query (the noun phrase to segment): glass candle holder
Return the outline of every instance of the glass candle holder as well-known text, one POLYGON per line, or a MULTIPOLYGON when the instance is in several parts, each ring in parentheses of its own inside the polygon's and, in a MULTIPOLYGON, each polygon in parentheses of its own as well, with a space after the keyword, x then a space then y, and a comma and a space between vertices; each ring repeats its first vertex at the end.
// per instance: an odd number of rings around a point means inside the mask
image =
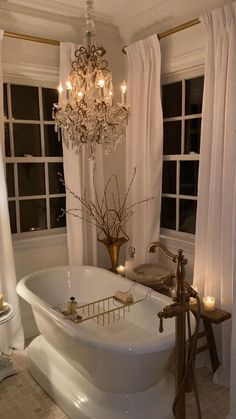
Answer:
POLYGON ((117 273, 122 276, 126 275, 125 274, 125 267, 123 265, 119 265, 117 268, 117 273))
POLYGON ((211 296, 207 296, 203 297, 203 302, 205 311, 214 311, 215 307, 215 298, 211 296))

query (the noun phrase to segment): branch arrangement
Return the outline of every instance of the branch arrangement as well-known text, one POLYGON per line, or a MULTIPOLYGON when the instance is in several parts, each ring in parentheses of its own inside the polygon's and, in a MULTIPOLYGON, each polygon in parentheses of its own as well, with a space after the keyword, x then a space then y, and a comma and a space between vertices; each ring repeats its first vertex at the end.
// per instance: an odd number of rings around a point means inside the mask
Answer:
POLYGON ((81 197, 76 194, 65 184, 61 174, 59 172, 60 180, 64 185, 67 191, 81 204, 81 208, 75 208, 67 210, 62 210, 63 215, 68 214, 81 219, 97 227, 99 231, 98 238, 102 232, 107 239, 110 245, 119 239, 123 234, 127 239, 128 237, 124 230, 127 223, 135 213, 135 206, 153 199, 153 197, 142 200, 132 204, 128 205, 128 197, 136 175, 136 167, 134 170, 124 198, 121 200, 120 190, 117 175, 111 175, 107 182, 106 182, 102 198, 100 200, 99 198, 95 182, 95 167, 94 165, 93 176, 94 201, 87 198, 86 189, 81 197))

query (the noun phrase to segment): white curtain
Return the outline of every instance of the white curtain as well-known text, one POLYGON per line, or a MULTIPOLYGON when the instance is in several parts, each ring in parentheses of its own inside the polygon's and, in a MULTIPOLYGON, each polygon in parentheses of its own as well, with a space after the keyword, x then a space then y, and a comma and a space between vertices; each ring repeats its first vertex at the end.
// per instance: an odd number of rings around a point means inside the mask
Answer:
MULTIPOLYGON (((86 188, 87 197, 94 200, 93 175, 94 164, 96 163, 96 187, 99 193, 103 188, 104 179, 103 172, 103 154, 102 147, 98 144, 95 161, 89 161, 84 147, 80 153, 75 153, 71 146, 68 147, 63 143, 63 153, 65 184, 77 195, 82 196, 86 188)), ((67 237, 69 260, 69 265, 97 265, 97 234, 96 227, 70 215, 67 215, 67 237)), ((60 50, 60 82, 65 86, 68 75, 71 70, 71 62, 74 61, 74 53, 78 46, 68 43, 61 43, 60 50)), ((66 209, 81 208, 78 202, 68 191, 66 194, 66 209)), ((60 99, 64 99, 65 88, 60 99)))
POLYGON ((130 238, 130 244, 136 248, 135 261, 142 263, 149 259, 147 248, 148 244, 153 240, 159 240, 161 191, 162 169, 163 147, 163 123, 160 88, 161 55, 159 42, 156 34, 145 39, 134 43, 127 48, 128 64, 128 100, 131 110, 131 117, 127 128, 126 151, 126 186, 128 186, 134 168, 137 167, 137 173, 130 196, 130 202, 135 203, 145 198, 154 197, 154 199, 146 203, 137 206, 134 215, 129 222, 128 231, 130 238))
POLYGON ((0 350, 8 354, 11 352, 11 348, 22 349, 24 348, 24 336, 21 322, 18 297, 16 293, 16 278, 14 261, 12 243, 9 217, 6 185, 4 171, 4 162, 3 158, 4 154, 3 150, 4 146, 3 101, 2 67, 1 53, 2 47, 3 31, 0 29, 0 142, 1 140, 0 149, 0 230, 0 291, 4 296, 4 300, 13 305, 15 312, 13 319, 0 327, 0 350))
MULTIPOLYGON (((200 295, 212 295, 216 297, 216 305, 231 312, 232 306, 232 300, 234 255, 236 243, 233 233, 233 221, 235 217, 233 206, 234 195, 233 190, 236 162, 236 119, 235 115, 236 103, 236 32, 235 15, 236 7, 235 3, 213 11, 201 18, 206 31, 206 60, 201 141, 201 155, 199 173, 199 194, 197 216, 195 252, 194 285, 197 285, 200 295)), ((231 321, 226 321, 222 326, 215 329, 216 333, 218 349, 221 360, 221 365, 215 376, 215 381, 227 384, 229 379, 230 363, 230 353, 231 321)))

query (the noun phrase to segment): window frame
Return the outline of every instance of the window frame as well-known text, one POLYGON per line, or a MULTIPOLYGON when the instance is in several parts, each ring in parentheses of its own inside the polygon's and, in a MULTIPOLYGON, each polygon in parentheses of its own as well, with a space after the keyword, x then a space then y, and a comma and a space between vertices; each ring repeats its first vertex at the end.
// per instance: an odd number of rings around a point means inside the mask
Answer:
POLYGON ((184 81, 198 77, 205 76, 205 69, 204 65, 200 65, 198 68, 194 68, 186 71, 180 71, 173 74, 169 74, 161 76, 161 86, 181 81, 182 85, 182 115, 173 117, 163 118, 163 127, 165 122, 172 121, 181 121, 181 154, 163 155, 163 161, 176 161, 176 194, 162 193, 161 191, 161 201, 162 197, 173 198, 176 200, 176 230, 165 228, 160 226, 160 237, 173 239, 179 241, 194 243, 195 239, 195 234, 179 231, 179 215, 180 199, 186 199, 198 202, 198 195, 195 196, 191 195, 183 195, 179 193, 180 183, 180 161, 196 161, 200 162, 200 154, 183 154, 184 149, 185 131, 185 121, 200 118, 202 121, 202 114, 197 114, 185 115, 185 103, 186 83, 184 81))
POLYGON ((13 156, 14 154, 13 123, 39 125, 40 129, 40 136, 41 152, 42 156, 16 157, 9 157, 5 156, 5 146, 3 143, 4 162, 5 176, 6 174, 6 164, 13 163, 15 193, 14 197, 8 197, 8 202, 15 201, 16 217, 16 224, 17 232, 12 234, 12 239, 15 241, 23 239, 30 239, 50 236, 54 236, 66 233, 66 227, 50 228, 50 198, 55 198, 66 197, 66 193, 52 194, 49 193, 49 186, 48 163, 63 163, 63 156, 59 156, 53 157, 49 156, 45 156, 45 149, 44 126, 47 125, 56 125, 53 120, 48 121, 44 120, 43 110, 42 91, 43 88, 53 89, 57 89, 55 83, 42 82, 33 80, 24 79, 16 77, 3 77, 3 83, 7 85, 7 94, 8 118, 4 118, 3 123, 7 123, 9 127, 9 136, 11 155, 13 156), (37 87, 38 91, 39 107, 39 120, 32 120, 14 119, 12 116, 12 111, 11 90, 10 85, 19 85, 37 87), (19 196, 19 189, 17 163, 44 163, 45 189, 45 195, 39 195, 19 196), (46 222, 47 228, 43 229, 24 232, 20 232, 20 213, 19 202, 25 200, 32 200, 34 199, 45 199, 46 203, 46 222))

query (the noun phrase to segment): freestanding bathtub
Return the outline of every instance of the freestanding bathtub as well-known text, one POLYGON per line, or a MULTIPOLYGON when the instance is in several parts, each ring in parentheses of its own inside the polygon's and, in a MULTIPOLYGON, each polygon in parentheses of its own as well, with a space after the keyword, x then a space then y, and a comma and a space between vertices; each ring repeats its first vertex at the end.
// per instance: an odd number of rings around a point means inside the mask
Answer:
POLYGON ((132 291, 136 299, 145 299, 129 307, 130 311, 124 318, 103 326, 92 319, 76 325, 57 310, 63 308, 71 296, 75 297, 79 305, 113 295, 118 290, 127 291, 133 283, 127 279, 100 268, 84 266, 80 267, 62 266, 35 272, 21 279, 17 286, 17 293, 31 305, 41 335, 34 339, 27 349, 28 369, 33 376, 46 391, 62 408, 70 418, 81 419, 161 419, 172 418, 171 407, 174 396, 173 376, 168 372, 168 364, 174 344, 174 319, 169 319, 164 322, 164 332, 160 334, 157 314, 165 305, 170 303, 170 299, 139 284, 132 291))

